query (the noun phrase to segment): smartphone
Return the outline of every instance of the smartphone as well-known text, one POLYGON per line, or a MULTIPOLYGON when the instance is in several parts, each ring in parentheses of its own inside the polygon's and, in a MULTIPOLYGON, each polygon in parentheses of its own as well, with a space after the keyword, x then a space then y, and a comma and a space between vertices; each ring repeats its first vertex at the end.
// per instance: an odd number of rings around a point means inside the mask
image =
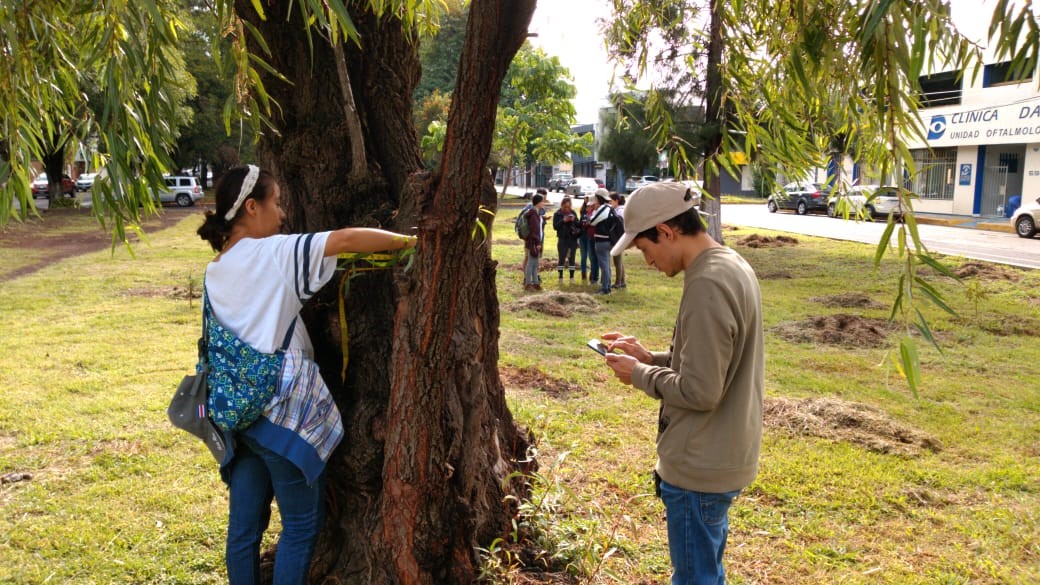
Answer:
POLYGON ((597 339, 591 339, 587 342, 587 346, 601 355, 605 356, 608 352, 607 346, 601 341, 597 339))

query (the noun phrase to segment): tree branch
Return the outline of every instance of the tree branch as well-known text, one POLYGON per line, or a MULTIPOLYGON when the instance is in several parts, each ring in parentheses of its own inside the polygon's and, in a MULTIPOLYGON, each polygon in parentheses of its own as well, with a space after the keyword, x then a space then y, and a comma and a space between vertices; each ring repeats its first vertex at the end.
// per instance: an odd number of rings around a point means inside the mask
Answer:
POLYGON ((359 115, 358 115, 347 66, 346 58, 341 39, 339 43, 333 45, 337 72, 343 97, 344 111, 345 120, 347 124, 351 147, 351 176, 361 176, 367 169, 366 148, 359 115))

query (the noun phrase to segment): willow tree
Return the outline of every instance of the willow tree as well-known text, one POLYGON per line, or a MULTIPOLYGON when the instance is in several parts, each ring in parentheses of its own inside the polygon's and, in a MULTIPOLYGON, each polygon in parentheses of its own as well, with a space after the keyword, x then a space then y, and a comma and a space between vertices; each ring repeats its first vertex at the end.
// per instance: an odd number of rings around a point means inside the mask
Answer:
MULTIPOLYGON (((318 360, 342 412, 347 434, 328 467, 328 518, 311 572, 311 581, 363 584, 473 583, 479 573, 477 549, 508 533, 514 511, 505 495, 523 495, 512 474, 524 465, 529 439, 513 422, 497 371, 499 323, 494 264, 474 222, 488 226, 497 199, 486 165, 502 83, 512 58, 525 38, 535 0, 475 0, 471 6, 440 166, 432 172, 424 171, 412 118, 412 95, 419 77, 418 45, 440 2, 386 0, 271 2, 225 0, 214 3, 230 50, 217 54, 221 68, 236 76, 236 100, 228 109, 259 122, 258 162, 279 176, 291 231, 332 229, 346 225, 380 226, 419 235, 418 250, 408 270, 365 272, 351 280, 339 319, 340 289, 331 286, 304 310, 318 360)), ((154 181, 168 167, 171 61, 184 26, 166 1, 45 3, 38 11, 4 0, 0 5, 4 35, 0 43, 0 96, 8 153, 0 170, 5 219, 13 215, 12 200, 21 199, 25 211, 28 160, 39 155, 38 137, 54 129, 78 139, 99 134, 110 181, 99 186, 95 210, 100 218, 115 219, 116 236, 140 218, 138 204, 152 204, 136 173, 154 181), (100 83, 106 103, 98 114, 83 114, 77 89, 87 72, 100 83), (39 122, 40 103, 49 106, 46 121, 39 122), (76 52, 73 31, 87 41, 76 52)))
MULTIPOLYGON (((924 141, 918 78, 942 67, 978 74, 982 50, 959 32, 951 19, 949 0, 668 0, 660 3, 641 0, 613 0, 614 15, 607 30, 608 46, 624 67, 624 79, 632 83, 652 71, 658 86, 704 104, 708 133, 704 150, 697 152, 678 136, 655 87, 648 92, 647 107, 658 145, 692 175, 701 161, 713 236, 720 237, 719 170, 737 171, 733 160, 753 160, 770 171, 765 180, 775 180, 778 171, 789 177, 801 176, 823 163, 839 138, 842 150, 854 143, 859 160, 888 178, 916 172, 908 144, 915 138, 924 141)), ((935 343, 920 307, 925 301, 947 308, 937 291, 917 274, 922 265, 948 272, 929 255, 918 234, 913 209, 914 194, 900 187, 901 222, 891 216, 875 257, 875 266, 892 249, 902 268, 892 312, 907 328, 894 363, 916 393, 919 376, 913 333, 935 343)), ((1015 8, 1013 0, 997 1, 989 30, 997 58, 1010 60, 1015 70, 1035 71, 1040 44, 1040 28, 1030 0, 1015 8)))
POLYGON ((476 0, 471 5, 440 165, 431 173, 425 172, 412 120, 412 96, 419 78, 418 41, 424 14, 437 3, 376 1, 283 3, 261 14, 258 2, 239 0, 227 17, 230 24, 240 23, 239 62, 263 60, 267 66, 246 65, 252 94, 270 99, 270 129, 264 132, 258 147, 259 162, 281 178, 291 231, 325 230, 344 225, 380 226, 407 232, 414 227, 419 238, 416 259, 408 271, 364 273, 349 284, 344 330, 338 317, 339 291, 331 286, 305 314, 322 365, 344 417, 347 434, 329 467, 330 519, 319 545, 311 575, 344 583, 471 583, 478 574, 477 548, 507 533, 513 511, 503 502, 508 490, 521 488, 507 479, 524 461, 529 440, 513 423, 497 371, 499 318, 494 264, 474 222, 487 223, 497 198, 486 165, 501 87, 512 58, 526 37, 534 0, 476 0), (349 360, 344 380, 339 377, 344 334, 349 360))

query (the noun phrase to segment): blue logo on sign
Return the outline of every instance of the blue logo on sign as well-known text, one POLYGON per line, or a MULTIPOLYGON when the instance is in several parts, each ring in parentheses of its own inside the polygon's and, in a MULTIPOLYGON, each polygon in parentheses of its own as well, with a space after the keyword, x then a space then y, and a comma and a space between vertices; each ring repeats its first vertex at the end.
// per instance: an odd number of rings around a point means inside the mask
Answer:
POLYGON ((944 135, 947 125, 947 123, 944 115, 934 115, 932 118, 928 128, 928 133, 927 140, 935 140, 940 138, 944 135))

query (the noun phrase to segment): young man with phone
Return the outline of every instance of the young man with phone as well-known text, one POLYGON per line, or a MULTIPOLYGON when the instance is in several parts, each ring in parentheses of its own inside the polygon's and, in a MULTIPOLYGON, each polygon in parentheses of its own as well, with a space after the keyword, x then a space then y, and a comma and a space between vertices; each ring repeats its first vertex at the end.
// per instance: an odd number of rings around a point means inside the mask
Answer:
POLYGON ((630 196, 626 208, 625 234, 610 252, 616 256, 633 244, 642 252, 647 263, 670 277, 683 274, 683 291, 669 352, 649 352, 636 338, 615 332, 601 336, 607 341, 605 360, 622 382, 634 386, 660 402, 655 477, 666 511, 670 555, 673 568, 672 585, 725 584, 722 558, 728 534, 728 510, 735 497, 756 478, 761 441, 764 361, 760 287, 753 270, 736 252, 717 243, 706 231, 689 189, 679 182, 650 184, 630 196))

